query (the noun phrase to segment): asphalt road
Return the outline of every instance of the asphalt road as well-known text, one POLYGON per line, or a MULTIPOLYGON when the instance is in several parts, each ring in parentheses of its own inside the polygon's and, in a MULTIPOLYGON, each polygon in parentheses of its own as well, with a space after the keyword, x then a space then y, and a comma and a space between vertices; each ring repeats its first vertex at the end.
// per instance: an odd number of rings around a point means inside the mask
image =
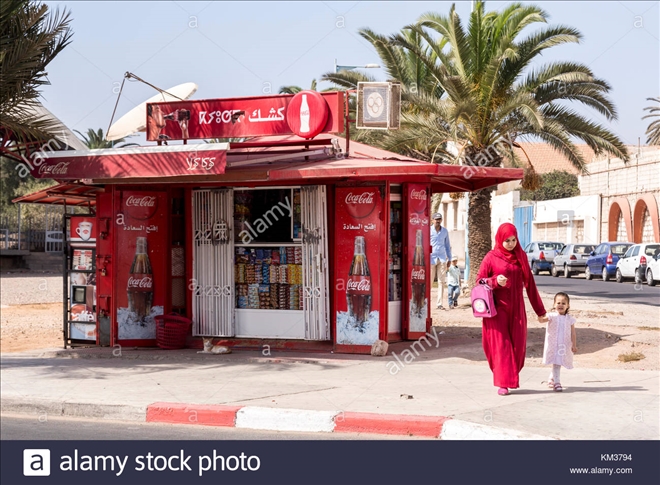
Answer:
POLYGON ((586 280, 583 274, 569 278, 553 277, 545 273, 535 276, 536 285, 541 290, 550 293, 563 291, 571 295, 598 298, 608 300, 613 299, 636 304, 644 304, 660 306, 660 284, 652 288, 646 284, 636 284, 630 280, 619 284, 613 280, 606 282, 596 278, 590 281, 586 280))
POLYGON ((3 414, 0 418, 0 440, 7 440, 384 440, 418 440, 424 438, 350 433, 299 433, 242 429, 236 428, 150 423, 134 423, 114 421, 48 417, 47 421, 40 422, 37 416, 30 416, 3 414))

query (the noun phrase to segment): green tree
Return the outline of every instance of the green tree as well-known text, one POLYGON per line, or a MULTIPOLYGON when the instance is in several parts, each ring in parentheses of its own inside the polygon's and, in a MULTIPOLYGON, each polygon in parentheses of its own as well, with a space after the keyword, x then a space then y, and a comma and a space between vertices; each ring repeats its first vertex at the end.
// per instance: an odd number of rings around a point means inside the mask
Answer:
MULTIPOLYGON (((566 26, 548 26, 548 14, 537 6, 512 3, 500 11, 485 12, 485 2, 476 2, 468 22, 465 26, 452 5, 448 16, 431 13, 423 14, 416 24, 406 26, 404 30, 416 33, 424 42, 410 42, 410 36, 399 34, 391 35, 386 42, 413 54, 421 60, 438 86, 436 93, 443 92, 441 98, 425 89, 415 96, 416 110, 402 113, 402 131, 385 136, 398 141, 425 139, 437 146, 445 139, 454 140, 460 148, 459 159, 466 167, 466 177, 474 165, 485 167, 500 167, 508 160, 516 161, 513 149, 520 138, 546 142, 563 155, 579 170, 584 170, 585 162, 574 142, 582 139, 597 155, 606 152, 627 161, 629 157, 624 144, 614 133, 571 108, 570 102, 579 103, 612 120, 617 118, 615 106, 607 96, 611 86, 605 81, 597 78, 586 65, 571 61, 542 63, 541 57, 548 48, 581 41, 580 31, 566 26), (533 32, 529 27, 540 27, 533 32)), ((468 251, 473 270, 470 274, 473 285, 477 268, 491 247, 491 216, 490 203, 492 187, 470 193, 468 221, 470 232, 468 251)))
POLYGON ((660 97, 656 98, 647 98, 648 101, 652 101, 659 104, 656 106, 650 106, 643 109, 650 112, 646 115, 641 119, 645 119, 649 118, 654 119, 649 125, 647 130, 645 134, 647 135, 647 139, 646 143, 650 145, 660 145, 660 97))
MULTIPOLYGON (((284 86, 280 87, 279 92, 279 94, 296 94, 299 92, 305 90, 299 86, 292 85, 290 86, 284 86)), ((315 91, 317 90, 317 83, 316 79, 313 79, 311 85, 310 90, 315 91)))
POLYGON ((29 140, 45 140, 52 138, 52 134, 56 127, 52 121, 46 120, 33 111, 37 106, 41 86, 48 84, 46 66, 70 43, 73 33, 69 28, 70 21, 68 12, 56 10, 52 15, 47 5, 39 2, 23 0, 3 0, 0 5, 0 118, 5 138, 10 133, 14 139, 29 140))
POLYGON ((541 201, 573 197, 581 195, 580 193, 577 176, 566 171, 555 170, 540 176, 540 187, 536 190, 528 190, 522 189, 520 196, 521 200, 541 201))
POLYGON ((138 146, 138 143, 124 143, 121 145, 117 145, 120 143, 125 142, 125 138, 121 138, 113 141, 107 141, 102 129, 100 128, 96 131, 90 128, 85 135, 78 130, 74 130, 81 137, 84 144, 90 149, 100 149, 117 147, 118 148, 122 148, 132 146, 138 146))

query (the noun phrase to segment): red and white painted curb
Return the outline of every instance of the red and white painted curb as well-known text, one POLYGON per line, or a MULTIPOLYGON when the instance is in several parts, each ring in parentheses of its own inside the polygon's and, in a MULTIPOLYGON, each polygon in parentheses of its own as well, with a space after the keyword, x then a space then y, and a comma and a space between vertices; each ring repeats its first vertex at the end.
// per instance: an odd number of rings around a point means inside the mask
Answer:
POLYGON ((415 436, 440 438, 444 423, 449 419, 445 417, 410 415, 399 415, 364 413, 333 411, 318 411, 294 409, 282 409, 250 406, 196 405, 160 402, 147 406, 146 421, 151 422, 221 426, 266 430, 304 432, 366 433, 415 436))

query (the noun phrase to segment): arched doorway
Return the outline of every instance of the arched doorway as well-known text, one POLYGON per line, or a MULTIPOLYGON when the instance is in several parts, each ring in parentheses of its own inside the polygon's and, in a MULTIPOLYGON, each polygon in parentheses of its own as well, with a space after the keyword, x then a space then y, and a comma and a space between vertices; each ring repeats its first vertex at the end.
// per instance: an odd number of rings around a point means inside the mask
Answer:
POLYGON ((657 202, 652 194, 644 194, 635 204, 633 222, 633 242, 637 243, 652 242, 660 242, 660 223, 658 215, 658 209, 657 202))
POLYGON ((611 200, 608 219, 608 241, 628 241, 632 239, 633 231, 630 205, 627 199, 622 197, 611 200))

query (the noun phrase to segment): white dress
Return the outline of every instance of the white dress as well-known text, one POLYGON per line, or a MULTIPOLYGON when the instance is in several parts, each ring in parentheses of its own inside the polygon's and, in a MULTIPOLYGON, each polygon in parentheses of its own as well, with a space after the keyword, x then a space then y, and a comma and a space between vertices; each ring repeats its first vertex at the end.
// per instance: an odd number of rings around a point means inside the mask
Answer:
POLYGON ((569 315, 560 315, 556 312, 551 312, 547 314, 548 318, 545 337, 543 357, 543 364, 550 364, 561 365, 568 369, 573 369, 573 358, 571 334, 572 327, 576 322, 575 318, 569 315))

